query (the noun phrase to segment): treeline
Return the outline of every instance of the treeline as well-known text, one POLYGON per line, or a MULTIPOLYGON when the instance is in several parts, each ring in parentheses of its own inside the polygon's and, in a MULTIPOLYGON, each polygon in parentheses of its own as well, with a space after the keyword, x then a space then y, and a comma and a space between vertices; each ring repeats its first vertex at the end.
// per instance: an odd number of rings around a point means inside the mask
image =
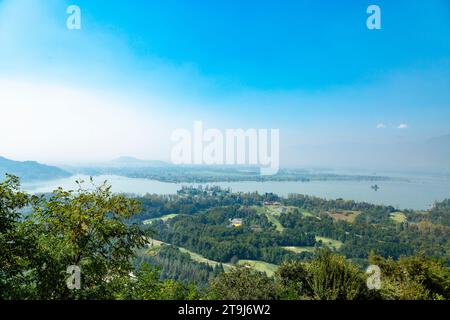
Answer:
POLYGON ((345 175, 329 173, 313 173, 307 170, 297 169, 292 170, 280 169, 278 173, 274 175, 261 176, 259 167, 247 167, 237 168, 209 166, 186 166, 178 167, 161 165, 163 166, 123 167, 99 167, 95 168, 89 167, 80 167, 76 168, 77 172, 88 175, 117 175, 132 178, 140 178, 172 183, 213 183, 228 182, 251 181, 265 182, 268 181, 299 181, 303 182, 316 181, 387 181, 393 179, 385 176, 357 175, 345 175))
POLYGON ((204 188, 200 187, 194 188, 185 187, 178 191, 176 195, 164 195, 148 194, 144 196, 135 198, 141 203, 142 210, 139 215, 132 218, 132 222, 141 223, 143 220, 156 218, 170 214, 180 214, 191 215, 201 211, 220 206, 237 205, 249 206, 262 204, 268 197, 257 193, 233 193, 229 190, 222 189, 218 187, 204 188))
MULTIPOLYGON (((445 260, 448 265, 450 264, 450 255, 448 249, 450 246, 450 228, 444 225, 440 225, 434 224, 426 220, 413 223, 397 223, 390 218, 384 219, 379 224, 371 223, 367 223, 365 218, 357 219, 351 223, 344 221, 336 221, 332 218, 326 215, 321 215, 320 218, 304 216, 298 210, 280 215, 279 220, 284 227, 290 228, 296 232, 311 234, 327 237, 343 242, 343 246, 338 250, 348 258, 357 259, 368 259, 368 253, 372 251, 381 256, 397 259, 402 256, 414 255, 419 253, 423 253, 430 257, 441 258, 445 260)), ((450 211, 447 211, 446 215, 450 215, 450 211)))
POLYGON ((189 249, 213 260, 228 262, 235 256, 241 259, 253 259, 278 264, 288 258, 298 259, 308 255, 295 255, 281 248, 283 246, 316 246, 315 236, 322 236, 341 241, 344 245, 338 250, 347 257, 366 265, 369 251, 373 251, 380 256, 396 258, 422 253, 430 257, 443 258, 450 266, 450 227, 445 224, 450 212, 448 200, 438 203, 428 212, 404 211, 407 221, 400 223, 394 221, 390 215, 398 210, 389 206, 383 206, 344 200, 327 200, 301 195, 290 195, 286 200, 273 194, 235 193, 215 187, 206 189, 200 188, 185 188, 176 196, 149 196, 138 199, 144 204, 143 216, 152 218, 171 213, 181 213, 185 214, 165 222, 154 222, 152 226, 157 231, 156 237, 160 240, 189 249), (263 215, 259 215, 250 207, 263 205, 265 201, 278 202, 282 205, 296 206, 297 209, 289 210, 277 217, 284 229, 282 233, 276 231, 271 222, 263 215), (326 212, 355 211, 360 213, 353 222, 332 219, 326 212), (229 228, 229 219, 243 218, 245 224, 240 228, 229 228), (312 212, 313 216, 304 215, 302 211, 312 212))
POLYGON ((351 200, 337 199, 333 200, 333 199, 328 200, 316 197, 298 194, 289 194, 286 199, 279 199, 283 204, 297 207, 318 214, 325 211, 345 210, 352 211, 362 211, 366 212, 377 213, 380 215, 385 216, 389 213, 397 211, 394 207, 390 206, 376 205, 363 202, 358 202, 351 200))
POLYGON ((414 222, 425 221, 432 222, 430 223, 444 225, 450 228, 450 199, 447 199, 441 202, 435 202, 432 208, 425 212, 416 212, 412 211, 408 213, 409 219, 414 222))
POLYGON ((148 194, 142 197, 135 198, 142 204, 142 213, 136 218, 143 220, 161 217, 161 216, 174 213, 191 215, 210 208, 233 205, 251 206, 256 205, 262 206, 265 201, 278 202, 284 205, 290 206, 294 206, 307 211, 318 214, 325 211, 342 210, 347 210, 362 211, 367 213, 367 219, 373 219, 373 221, 365 221, 370 223, 385 220, 389 218, 389 214, 396 211, 395 207, 377 205, 349 200, 327 200, 315 197, 297 194, 290 194, 286 199, 272 193, 260 194, 256 192, 250 193, 233 193, 228 189, 224 189, 217 187, 200 187, 186 187, 178 191, 176 195, 164 195, 148 194))
POLYGON ((209 281, 225 271, 222 265, 217 265, 213 267, 205 263, 202 263, 192 260, 189 254, 181 252, 178 248, 170 245, 164 245, 153 250, 146 250, 137 256, 134 264, 136 269, 145 262, 158 268, 161 280, 167 280, 171 279, 182 282, 184 285, 193 284, 202 288, 206 287, 209 281))

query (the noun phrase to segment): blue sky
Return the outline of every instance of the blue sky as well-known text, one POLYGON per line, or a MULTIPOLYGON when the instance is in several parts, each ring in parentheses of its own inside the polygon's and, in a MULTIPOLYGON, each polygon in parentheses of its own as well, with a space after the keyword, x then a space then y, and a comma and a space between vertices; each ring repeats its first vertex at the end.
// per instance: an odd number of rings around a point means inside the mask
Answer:
MULTIPOLYGON (((9 117, 22 117, 21 108, 11 108, 8 104, 35 110, 45 124, 43 129, 30 119, 21 131, 23 136, 0 145, 2 153, 17 158, 34 158, 46 161, 66 161, 89 154, 97 160, 125 154, 149 158, 166 159, 170 146, 169 133, 178 126, 191 127, 194 120, 203 120, 206 126, 224 128, 280 128, 283 148, 290 150, 302 145, 411 143, 450 133, 450 3, 446 1, 252 1, 114 1, 0 0, 0 79, 4 93, 0 98, 0 112, 9 117), (66 27, 66 9, 71 3, 81 7, 82 29, 69 31, 66 27), (372 3, 381 7, 382 30, 366 29, 366 9, 372 3), (96 143, 91 140, 92 131, 111 131, 115 144, 99 145, 108 138, 102 134, 96 143), (29 146, 30 135, 48 142, 43 152, 29 146), (73 142, 73 150, 60 155, 64 137, 73 142), (75 116, 85 134, 78 138, 75 133, 79 132, 68 119, 75 116), (85 110, 89 96, 104 107, 85 110), (126 129, 118 130, 116 125, 127 114, 126 129), (63 122, 56 139, 52 123, 63 122), (63 109, 59 109, 66 96, 73 97, 63 109), (91 118, 84 118, 85 112, 92 112, 91 118), (52 95, 56 89, 59 93, 58 99, 52 95), (110 112, 106 119, 101 115, 110 112)), ((286 150, 284 159, 293 158, 286 150)))

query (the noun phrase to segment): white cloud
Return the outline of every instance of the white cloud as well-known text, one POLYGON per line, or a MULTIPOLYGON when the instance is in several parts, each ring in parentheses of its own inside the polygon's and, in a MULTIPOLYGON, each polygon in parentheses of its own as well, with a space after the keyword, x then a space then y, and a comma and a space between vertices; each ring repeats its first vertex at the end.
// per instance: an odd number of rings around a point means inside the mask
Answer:
POLYGON ((377 124, 376 128, 378 129, 382 129, 386 128, 386 125, 382 123, 378 123, 380 124, 377 124))
POLYGON ((398 129, 407 129, 409 126, 406 124, 400 124, 398 127, 398 129))

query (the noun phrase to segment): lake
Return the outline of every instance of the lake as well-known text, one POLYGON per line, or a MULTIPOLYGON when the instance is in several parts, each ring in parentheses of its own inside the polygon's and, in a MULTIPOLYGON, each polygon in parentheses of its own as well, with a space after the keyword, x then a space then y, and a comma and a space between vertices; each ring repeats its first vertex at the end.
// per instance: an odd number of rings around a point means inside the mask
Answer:
MULTIPOLYGON (((409 176, 407 181, 394 180, 390 181, 380 181, 376 182, 380 189, 376 192, 370 187, 375 183, 368 181, 322 181, 300 182, 230 182, 210 183, 201 185, 218 185, 225 188, 230 188, 236 192, 252 192, 256 191, 260 193, 272 192, 281 196, 286 196, 290 193, 296 193, 310 195, 328 199, 342 198, 349 200, 362 201, 377 204, 390 205, 403 209, 425 210, 431 207, 434 201, 441 201, 446 198, 450 198, 450 179, 443 177, 421 176, 409 176)), ((148 193, 163 194, 174 194, 183 186, 196 186, 200 184, 180 183, 169 183, 145 179, 129 178, 118 176, 94 176, 94 182, 98 185, 107 180, 112 186, 113 191, 119 193, 130 193, 140 195, 148 193)), ((42 181, 22 184, 24 190, 33 193, 39 193, 50 192, 60 186, 68 190, 73 190, 77 188, 75 182, 78 178, 85 180, 89 185, 89 176, 77 175, 68 178, 48 181, 42 181)))

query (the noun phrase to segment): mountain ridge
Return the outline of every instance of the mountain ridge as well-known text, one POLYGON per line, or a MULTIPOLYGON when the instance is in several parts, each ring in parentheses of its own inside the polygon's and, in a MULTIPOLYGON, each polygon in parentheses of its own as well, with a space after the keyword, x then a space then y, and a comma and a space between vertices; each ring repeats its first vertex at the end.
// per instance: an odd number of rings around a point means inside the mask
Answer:
POLYGON ((69 172, 57 167, 39 163, 40 162, 34 161, 17 161, 13 160, 0 156, 0 180, 3 180, 5 174, 11 174, 19 177, 23 181, 48 180, 63 178, 71 176, 69 172))

